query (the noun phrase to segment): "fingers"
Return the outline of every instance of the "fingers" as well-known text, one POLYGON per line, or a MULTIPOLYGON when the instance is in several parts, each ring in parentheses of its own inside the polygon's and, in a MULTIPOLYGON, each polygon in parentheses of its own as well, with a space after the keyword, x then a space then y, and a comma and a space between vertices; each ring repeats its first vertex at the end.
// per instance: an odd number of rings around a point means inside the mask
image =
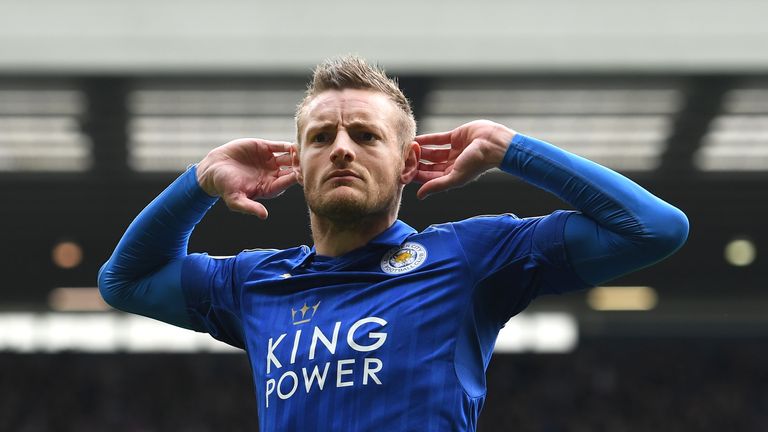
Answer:
POLYGON ((231 142, 251 153, 256 152, 263 155, 270 153, 276 158, 284 159, 284 156, 290 157, 290 150, 294 145, 293 143, 285 141, 274 141, 255 138, 242 138, 231 142))
POLYGON ((288 153, 293 145, 293 143, 283 141, 279 141, 257 140, 259 141, 267 146, 268 149, 274 153, 288 153))
POLYGON ((433 148, 421 147, 421 153, 420 157, 425 160, 433 162, 440 162, 447 161, 450 155, 451 149, 437 149, 433 148))
POLYGON ((230 210, 257 216, 262 220, 268 218, 268 211, 261 203, 249 199, 244 193, 240 192, 240 193, 229 195, 223 199, 230 210))
POLYGON ((429 134, 419 135, 415 137, 415 141, 420 145, 437 145, 450 144, 453 131, 446 132, 436 133, 429 134))
POLYGON ((247 137, 245 138, 241 138, 235 139, 224 145, 227 146, 245 146, 262 145, 270 151, 277 153, 289 152, 291 147, 293 146, 293 143, 285 141, 276 141, 247 137))
POLYGON ((426 182, 441 176, 447 175, 452 169, 452 165, 446 162, 436 163, 427 163, 420 161, 416 175, 413 181, 417 183, 426 183, 426 182))
POLYGON ((419 171, 446 171, 451 164, 446 162, 438 163, 428 163, 420 162, 418 168, 419 171))
POLYGON ((425 181, 421 187, 417 192, 417 199, 425 199, 427 196, 461 186, 469 180, 465 175, 455 170, 452 170, 446 173, 435 171, 420 171, 419 174, 425 181))
POLYGON ((441 171, 423 171, 419 170, 412 182, 419 183, 426 183, 432 180, 447 175, 441 171))
POLYGON ((279 166, 291 166, 291 155, 288 153, 283 153, 278 155, 274 155, 276 161, 279 166))
POLYGON ((431 195, 435 193, 447 190, 453 187, 452 182, 449 176, 441 176, 428 181, 422 185, 422 186, 417 192, 417 198, 422 200, 431 195))
POLYGON ((278 170, 277 175, 279 177, 285 176, 288 175, 294 175, 295 173, 295 169, 294 171, 293 167, 287 166, 288 167, 283 167, 278 170))
POLYGON ((297 183, 297 178, 293 170, 285 169, 287 170, 282 170, 278 178, 273 181, 266 192, 268 197, 271 198, 275 197, 281 194, 286 190, 293 185, 297 183), (286 174, 281 174, 284 172, 286 174))

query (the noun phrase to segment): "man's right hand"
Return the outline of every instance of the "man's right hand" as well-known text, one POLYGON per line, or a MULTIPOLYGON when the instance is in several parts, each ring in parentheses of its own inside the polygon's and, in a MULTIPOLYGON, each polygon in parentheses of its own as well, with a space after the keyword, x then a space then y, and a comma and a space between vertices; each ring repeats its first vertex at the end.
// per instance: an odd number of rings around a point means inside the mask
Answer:
POLYGON ((256 200, 276 197, 297 182, 295 172, 291 167, 290 150, 292 143, 279 141, 271 141, 253 138, 244 138, 234 140, 209 152, 205 158, 197 165, 197 180, 202 189, 211 196, 220 196, 231 210, 254 215, 266 220, 268 214, 266 208, 256 200))

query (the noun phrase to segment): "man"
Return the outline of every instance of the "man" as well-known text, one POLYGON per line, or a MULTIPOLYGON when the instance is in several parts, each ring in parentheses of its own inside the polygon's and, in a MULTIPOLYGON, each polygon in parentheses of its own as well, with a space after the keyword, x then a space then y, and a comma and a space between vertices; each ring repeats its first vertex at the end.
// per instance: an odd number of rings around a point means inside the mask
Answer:
POLYGON ((416 136, 412 109, 394 81, 357 57, 342 57, 319 65, 296 115, 297 143, 240 138, 212 151, 154 200, 133 222, 98 276, 102 295, 114 307, 213 335, 218 339, 246 350, 253 370, 261 431, 474 431, 485 396, 485 372, 499 328, 537 296, 585 288, 659 261, 679 248, 687 237, 688 221, 681 212, 615 172, 491 121, 474 121, 448 132, 416 136), (511 215, 484 216, 416 231, 397 219, 402 190, 407 183, 422 183, 418 198, 462 185, 495 166, 557 195, 580 211, 559 211, 544 217, 519 219, 511 215), (275 197, 297 181, 303 188, 309 211, 314 246, 277 250, 249 250, 232 257, 216 258, 203 254, 187 254, 188 235, 219 196, 231 209, 267 219, 267 210, 258 200, 275 197))

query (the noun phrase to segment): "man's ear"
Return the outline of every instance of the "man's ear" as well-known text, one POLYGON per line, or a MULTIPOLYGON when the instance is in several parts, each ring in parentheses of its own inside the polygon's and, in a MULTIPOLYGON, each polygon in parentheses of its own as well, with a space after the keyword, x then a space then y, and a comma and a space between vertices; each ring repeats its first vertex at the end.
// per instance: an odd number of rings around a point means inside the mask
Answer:
POLYGON ((405 185, 411 183, 415 178, 418 172, 418 168, 420 159, 420 145, 415 141, 414 141, 404 146, 403 153, 403 169, 400 176, 400 182, 405 185))
POLYGON ((290 151, 292 168, 296 176, 297 181, 303 188, 303 176, 300 165, 299 156, 299 151, 298 144, 294 144, 296 145, 290 147, 290 151))

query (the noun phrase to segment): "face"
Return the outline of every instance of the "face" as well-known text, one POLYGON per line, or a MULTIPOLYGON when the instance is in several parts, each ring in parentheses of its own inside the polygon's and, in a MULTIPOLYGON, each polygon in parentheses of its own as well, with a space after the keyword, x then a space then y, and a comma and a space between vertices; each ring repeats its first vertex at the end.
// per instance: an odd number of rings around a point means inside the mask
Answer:
POLYGON ((298 175, 299 183, 303 185, 306 200, 311 211, 317 216, 340 222, 354 222, 365 216, 396 214, 403 185, 413 180, 418 159, 418 146, 414 144, 401 146, 397 129, 399 116, 398 108, 388 97, 380 93, 366 90, 347 89, 326 91, 315 97, 307 106, 299 134, 301 147, 298 153, 294 152, 293 163, 298 175))

